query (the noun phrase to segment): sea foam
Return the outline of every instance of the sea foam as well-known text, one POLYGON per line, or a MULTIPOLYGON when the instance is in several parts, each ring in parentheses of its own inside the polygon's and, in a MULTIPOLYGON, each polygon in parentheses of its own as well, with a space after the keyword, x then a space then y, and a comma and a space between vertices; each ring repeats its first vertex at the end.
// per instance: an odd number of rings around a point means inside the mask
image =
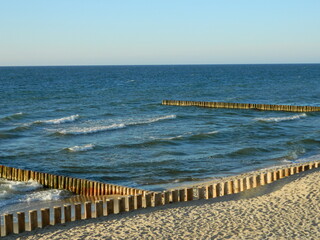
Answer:
POLYGON ((167 115, 165 116, 164 116, 152 118, 142 120, 134 121, 131 120, 120 123, 115 123, 107 125, 106 125, 99 123, 95 126, 87 127, 76 127, 60 130, 56 132, 63 135, 73 135, 88 134, 101 132, 119 129, 128 127, 129 126, 140 125, 152 123, 164 120, 177 118, 176 117, 176 115, 167 115))
POLYGON ((301 114, 285 117, 279 117, 263 118, 255 118, 254 120, 258 121, 267 122, 276 122, 287 121, 299 119, 308 116, 304 113, 302 114, 301 114))
POLYGON ((20 117, 24 115, 24 114, 23 112, 20 112, 16 113, 2 117, 1 119, 0 117, 0 120, 7 121, 20 118, 20 117))
POLYGON ((33 123, 37 123, 52 124, 59 124, 73 122, 77 120, 80 116, 77 114, 75 115, 73 115, 66 117, 56 119, 46 120, 42 120, 36 121, 33 123))
POLYGON ((99 126, 87 127, 82 127, 84 128, 79 127, 71 128, 67 130, 62 130, 58 131, 59 134, 66 135, 73 135, 88 134, 100 132, 113 130, 123 128, 127 127, 126 126, 125 124, 110 124, 112 125, 108 125, 102 126, 104 125, 99 126))
POLYGON ((41 201, 47 201, 58 200, 64 198, 65 192, 64 190, 51 189, 49 190, 35 192, 28 194, 23 198, 20 199, 20 202, 24 202, 41 201))
POLYGON ((93 144, 87 144, 85 145, 79 146, 75 146, 67 148, 68 151, 73 152, 77 152, 88 151, 93 149, 95 145, 93 144))

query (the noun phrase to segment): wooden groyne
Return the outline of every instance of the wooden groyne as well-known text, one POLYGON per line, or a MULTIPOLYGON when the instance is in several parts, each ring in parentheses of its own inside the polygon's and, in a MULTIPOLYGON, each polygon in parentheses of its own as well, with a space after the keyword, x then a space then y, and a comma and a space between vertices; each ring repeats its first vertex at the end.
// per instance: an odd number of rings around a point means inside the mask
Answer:
MULTIPOLYGON (((218 182, 185 188, 175 189, 162 192, 150 192, 143 194, 132 195, 115 198, 105 198, 83 202, 67 204, 60 206, 56 206, 52 208, 43 208, 39 210, 33 210, 26 212, 8 213, 0 216, 0 236, 6 236, 15 233, 21 233, 27 231, 32 231, 38 228, 42 228, 51 225, 57 225, 63 223, 107 216, 136 210, 144 208, 149 208, 161 206, 173 203, 218 198, 227 195, 240 193, 248 190, 269 184, 280 179, 312 169, 319 168, 320 162, 316 161, 302 164, 297 164, 277 169, 268 169, 263 172, 256 172, 249 176, 237 176, 233 179, 222 179, 218 182)), ((91 197, 94 199, 97 197, 91 197)))
POLYGON ((122 186, 84 179, 62 176, 46 173, 29 170, 20 169, 6 166, 0 164, 0 177, 8 180, 21 181, 26 182, 32 180, 37 182, 45 187, 50 188, 65 190, 72 192, 78 195, 90 196, 113 195, 130 195, 145 194, 149 191, 139 189, 122 186))
POLYGON ((163 100, 162 103, 164 105, 185 106, 196 106, 198 107, 217 108, 242 109, 252 109, 256 110, 273 111, 277 111, 298 112, 307 112, 320 111, 320 107, 310 106, 302 106, 282 105, 260 104, 237 103, 217 102, 212 102, 194 101, 190 101, 168 100, 163 100))

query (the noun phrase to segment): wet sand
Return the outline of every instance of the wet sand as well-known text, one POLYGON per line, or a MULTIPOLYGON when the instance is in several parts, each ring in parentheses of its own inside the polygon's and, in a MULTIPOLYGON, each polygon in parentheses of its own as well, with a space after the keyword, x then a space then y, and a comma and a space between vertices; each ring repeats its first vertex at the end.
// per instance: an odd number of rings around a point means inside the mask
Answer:
POLYGON ((5 239, 320 239, 320 171, 316 169, 285 178, 264 186, 241 193, 214 199, 172 204, 156 208, 151 208, 102 218, 76 222, 65 225, 51 226, 44 229, 38 229, 33 232, 10 236, 5 239))

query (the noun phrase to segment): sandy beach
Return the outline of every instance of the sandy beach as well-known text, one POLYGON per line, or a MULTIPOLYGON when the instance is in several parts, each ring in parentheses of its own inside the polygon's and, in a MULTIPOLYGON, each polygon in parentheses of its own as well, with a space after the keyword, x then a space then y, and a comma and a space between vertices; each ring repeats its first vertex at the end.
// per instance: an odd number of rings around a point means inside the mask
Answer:
POLYGON ((13 235, 5 239, 320 239, 320 193, 319 188, 320 172, 317 169, 301 173, 243 193, 231 195, 216 199, 196 201, 174 204, 157 208, 144 209, 137 211, 101 218, 50 227, 19 235, 13 235))

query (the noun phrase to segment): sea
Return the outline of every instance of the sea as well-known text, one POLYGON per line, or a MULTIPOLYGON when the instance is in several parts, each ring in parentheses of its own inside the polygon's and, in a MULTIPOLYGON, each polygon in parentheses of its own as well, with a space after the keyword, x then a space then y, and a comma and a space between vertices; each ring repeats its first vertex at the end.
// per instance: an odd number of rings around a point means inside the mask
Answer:
MULTIPOLYGON (((166 106, 161 104, 162 100, 180 100, 299 105, 320 106, 320 64, 274 64, 270 65, 177 65, 145 66, 74 66, 40 67, 0 67, 0 164, 13 167, 87 179, 150 190, 162 190, 179 186, 281 165, 320 159, 320 112, 299 113, 232 109, 219 109, 195 107, 166 106)), ((0 179, 0 214, 14 204, 23 204, 59 200, 71 195, 65 191, 44 189, 41 185, 31 181, 26 183, 17 182, 0 179)))

